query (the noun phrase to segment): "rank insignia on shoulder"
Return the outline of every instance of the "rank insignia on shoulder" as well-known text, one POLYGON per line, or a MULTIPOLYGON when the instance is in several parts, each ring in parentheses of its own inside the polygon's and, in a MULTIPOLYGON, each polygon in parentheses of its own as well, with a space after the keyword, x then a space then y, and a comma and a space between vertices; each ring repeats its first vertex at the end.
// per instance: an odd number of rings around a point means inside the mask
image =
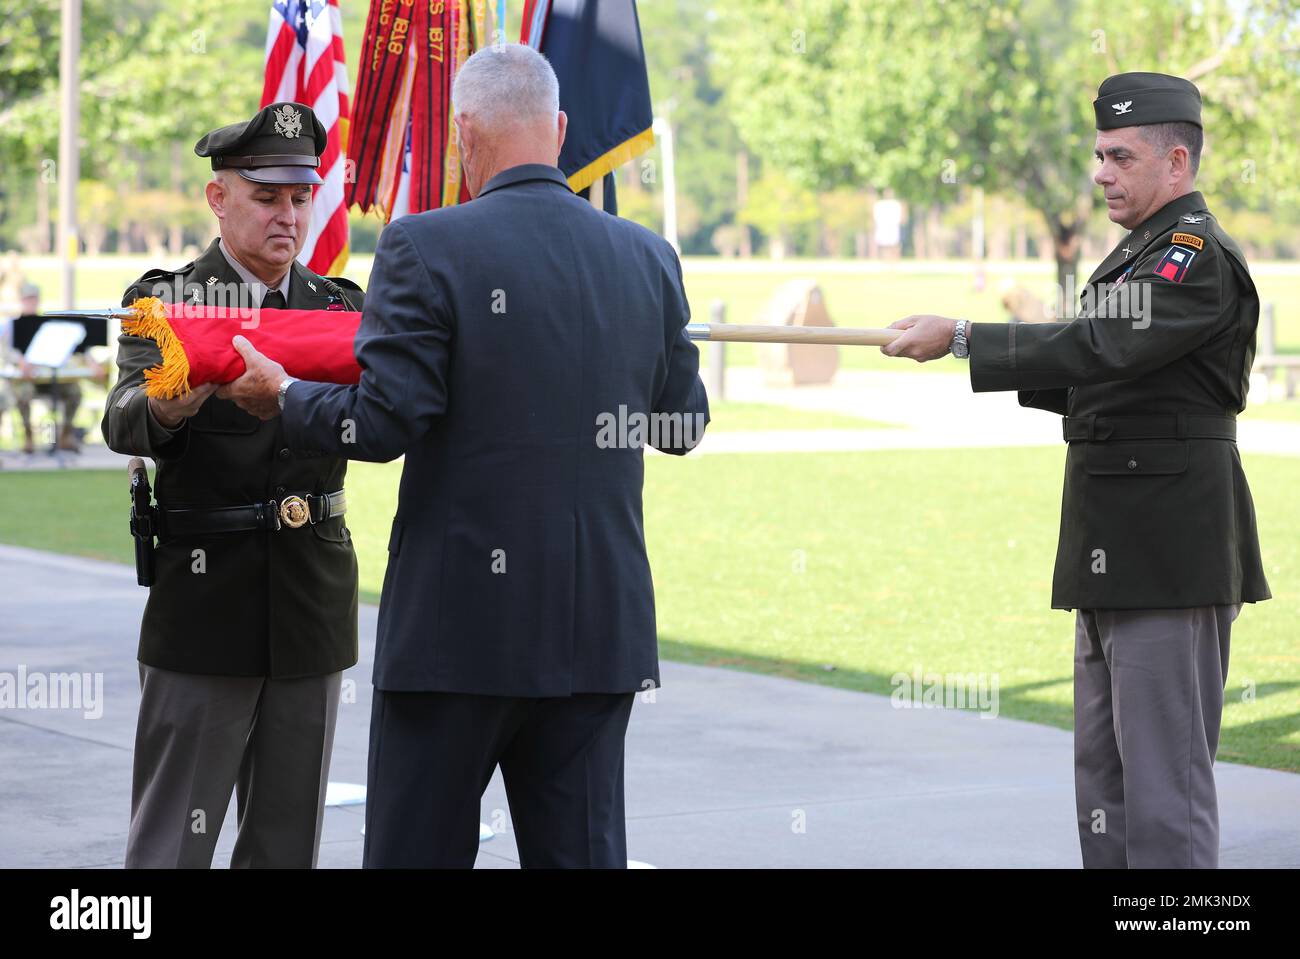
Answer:
POLYGON ((1175 246, 1171 246, 1162 256, 1155 268, 1155 274, 1173 282, 1180 283, 1182 282, 1196 254, 1192 251, 1175 246))
POLYGON ((1172 242, 1176 244, 1182 244, 1193 248, 1199 251, 1203 249, 1204 245, 1204 240, 1200 237, 1187 233, 1175 232, 1172 237, 1172 242))
POLYGON ((1189 214, 1182 217, 1183 221, 1194 224, 1204 220, 1204 216, 1194 215, 1189 214))

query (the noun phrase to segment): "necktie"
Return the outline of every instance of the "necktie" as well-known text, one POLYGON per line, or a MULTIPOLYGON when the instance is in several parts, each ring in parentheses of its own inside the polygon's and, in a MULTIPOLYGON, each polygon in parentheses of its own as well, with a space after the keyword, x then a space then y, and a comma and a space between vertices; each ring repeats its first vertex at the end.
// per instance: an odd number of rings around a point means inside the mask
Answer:
POLYGON ((287 305, 284 295, 278 290, 268 290, 261 304, 261 309, 285 309, 287 305))

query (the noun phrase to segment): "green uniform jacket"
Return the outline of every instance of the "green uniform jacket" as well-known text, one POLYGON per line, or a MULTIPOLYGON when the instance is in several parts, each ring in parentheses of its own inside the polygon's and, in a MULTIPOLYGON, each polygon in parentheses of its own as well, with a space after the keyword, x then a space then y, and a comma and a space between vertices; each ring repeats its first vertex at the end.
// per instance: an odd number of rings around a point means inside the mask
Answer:
MULTIPOLYGON (((160 540, 156 555, 156 577, 144 612, 138 658, 143 664, 191 673, 287 678, 333 673, 357 662, 357 566, 345 515, 295 529, 204 534, 160 540), (202 549, 204 572, 196 572, 195 550, 202 549)), ((158 504, 166 508, 244 506, 294 494, 323 494, 343 489, 347 460, 289 450, 278 418, 264 422, 243 412, 232 402, 211 397, 173 433, 164 429, 148 411, 142 371, 161 361, 154 341, 123 334, 118 347, 119 378, 108 399, 101 428, 108 446, 116 452, 151 457, 156 461, 155 493, 158 504)), ((150 270, 125 292, 124 306, 142 295, 216 305, 238 305, 229 295, 241 282, 215 241, 199 258, 177 271, 150 270)), ((294 262, 287 300, 292 309, 362 309, 363 295, 351 281, 324 279, 294 262)))
POLYGON ((1052 599, 1053 608, 1152 609, 1262 601, 1271 597, 1262 568, 1254 508, 1235 440, 1197 437, 1185 418, 1180 438, 1178 414, 1207 414, 1232 420, 1244 409, 1260 304, 1241 251, 1208 213, 1202 195, 1195 191, 1169 203, 1131 233, 1096 269, 1083 292, 1081 313, 1074 321, 1039 324, 973 324, 969 334, 971 379, 974 391, 1020 390, 1020 405, 1048 410, 1094 426, 1093 438, 1069 441, 1052 599), (1141 417, 1147 438, 1105 438, 1110 430, 1134 433, 1141 417), (1154 417, 1163 428, 1145 430, 1154 417))

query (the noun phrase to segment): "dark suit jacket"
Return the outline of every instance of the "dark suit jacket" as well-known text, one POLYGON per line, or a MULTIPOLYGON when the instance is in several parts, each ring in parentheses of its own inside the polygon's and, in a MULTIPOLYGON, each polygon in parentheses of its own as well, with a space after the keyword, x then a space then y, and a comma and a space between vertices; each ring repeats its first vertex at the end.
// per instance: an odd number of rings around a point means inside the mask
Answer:
POLYGON ((643 449, 635 445, 608 448, 610 418, 631 424, 650 414, 677 414, 678 434, 656 440, 665 451, 683 453, 692 445, 679 427, 685 415, 697 441, 709 416, 695 348, 683 330, 690 317, 677 256, 665 241, 638 225, 600 212, 572 193, 557 168, 526 164, 498 174, 470 203, 397 219, 382 231, 355 351, 363 372, 359 385, 293 384, 282 419, 291 446, 327 450, 356 459, 384 461, 406 454, 381 603, 374 683, 381 689, 529 696, 632 691, 658 684, 654 599, 642 519, 643 449))
MULTIPOLYGON (((138 659, 148 665, 181 672, 284 678, 327 674, 347 668, 357 661, 357 565, 344 515, 320 523, 274 532, 245 531, 160 538, 156 553, 156 573, 142 621, 138 659), (196 573, 194 550, 203 549, 204 570, 196 573)), ((211 397, 173 433, 162 428, 148 411, 143 371, 162 362, 154 341, 123 334, 118 347, 119 379, 106 401, 102 429, 107 445, 116 452, 155 458, 157 465, 154 487, 158 504, 167 508, 244 506, 295 493, 327 494, 343 488, 347 460, 316 451, 288 449, 279 420, 259 421, 229 401, 211 397)), ((214 240, 204 253, 178 270, 150 270, 125 291, 123 306, 143 296, 221 306, 237 306, 241 282, 214 240)), ((290 309, 362 308, 363 296, 350 280, 324 278, 294 262, 287 300, 290 309)))
POLYGON ((1235 441, 1194 435, 1178 435, 1178 414, 1217 418, 1229 424, 1245 406, 1260 303, 1241 251, 1210 214, 1200 193, 1194 192, 1170 202, 1127 236, 1093 273, 1084 292, 1084 309, 1073 322, 1036 324, 973 324, 970 340, 971 379, 975 391, 1019 389, 1021 404, 1094 422, 1094 436, 1069 442, 1052 603, 1057 608, 1173 608, 1261 601, 1271 597, 1261 561, 1253 503, 1235 441), (1144 307, 1145 316, 1116 315, 1125 304, 1144 307), (1126 426, 1147 438, 1108 437, 1126 426))

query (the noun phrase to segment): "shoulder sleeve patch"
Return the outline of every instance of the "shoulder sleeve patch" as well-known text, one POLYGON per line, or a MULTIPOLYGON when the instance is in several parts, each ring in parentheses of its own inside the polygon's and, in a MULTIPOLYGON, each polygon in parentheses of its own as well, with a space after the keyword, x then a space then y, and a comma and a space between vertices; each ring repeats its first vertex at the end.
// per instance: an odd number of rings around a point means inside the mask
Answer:
POLYGON ((1176 246, 1172 246, 1161 255, 1154 268, 1154 274, 1172 282, 1181 283, 1185 277, 1191 265, 1197 254, 1193 251, 1176 246))
POLYGON ((1172 242, 1176 244, 1182 244, 1198 251, 1204 249, 1204 240, 1200 237, 1189 233, 1179 232, 1175 232, 1172 237, 1172 242))

